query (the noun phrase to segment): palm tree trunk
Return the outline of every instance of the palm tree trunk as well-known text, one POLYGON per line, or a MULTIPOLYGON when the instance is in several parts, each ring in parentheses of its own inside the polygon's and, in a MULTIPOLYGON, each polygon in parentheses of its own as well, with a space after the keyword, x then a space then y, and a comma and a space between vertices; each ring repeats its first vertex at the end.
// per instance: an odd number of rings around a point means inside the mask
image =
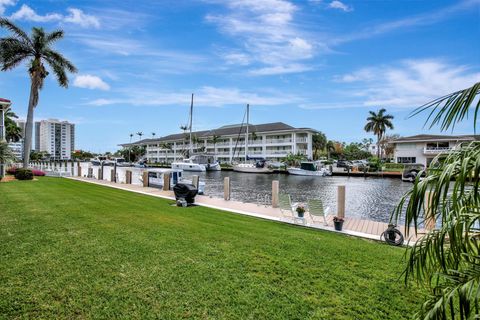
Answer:
POLYGON ((26 123, 25 127, 24 146, 23 150, 24 155, 23 160, 23 168, 28 168, 29 161, 30 157, 30 153, 32 146, 32 139, 33 123, 34 109, 38 100, 38 82, 32 78, 30 94, 28 110, 26 123))
POLYGON ((380 144, 381 136, 379 135, 377 135, 377 157, 380 161, 381 158, 380 157, 380 144))

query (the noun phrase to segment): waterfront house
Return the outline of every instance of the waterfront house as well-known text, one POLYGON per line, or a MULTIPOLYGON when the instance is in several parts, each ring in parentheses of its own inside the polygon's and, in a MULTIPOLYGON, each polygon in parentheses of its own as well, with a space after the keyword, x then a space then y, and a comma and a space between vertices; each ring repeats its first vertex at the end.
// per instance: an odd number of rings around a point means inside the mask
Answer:
MULTIPOLYGON (((319 131, 308 128, 296 128, 281 122, 254 125, 249 124, 248 157, 260 157, 271 160, 279 160, 291 153, 295 154, 300 153, 311 159, 312 155, 312 135, 319 131)), ((245 154, 245 137, 246 125, 237 124, 223 126, 216 129, 193 132, 194 140, 193 149, 198 152, 214 153, 220 162, 230 162, 243 159, 245 154), (214 145, 212 140, 214 136, 219 137, 214 145)), ((183 158, 189 148, 189 132, 185 132, 152 139, 145 139, 129 144, 120 144, 124 147, 136 145, 146 145, 146 157, 149 163, 166 162, 170 163, 179 159, 183 158)))
POLYGON ((459 135, 455 136, 443 135, 432 135, 422 134, 413 136, 399 138, 392 141, 391 143, 394 144, 394 158, 396 163, 419 163, 428 166, 435 157, 440 154, 446 154, 463 143, 467 143, 476 140, 480 140, 480 135, 459 135))

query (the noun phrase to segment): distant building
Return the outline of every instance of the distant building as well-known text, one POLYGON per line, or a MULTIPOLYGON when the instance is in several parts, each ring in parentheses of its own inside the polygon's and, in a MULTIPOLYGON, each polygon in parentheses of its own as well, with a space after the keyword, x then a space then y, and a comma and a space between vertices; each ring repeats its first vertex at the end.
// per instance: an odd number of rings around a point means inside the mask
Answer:
POLYGON ((396 163, 419 163, 428 166, 435 157, 440 154, 446 154, 457 147, 461 144, 477 140, 480 140, 480 135, 461 135, 457 136, 439 135, 429 135, 424 134, 413 136, 400 138, 392 141, 391 143, 395 145, 394 154, 394 159, 396 163))
POLYGON ((17 142, 9 142, 8 145, 17 160, 19 161, 23 160, 23 154, 24 156, 23 148, 24 142, 23 144, 23 139, 22 139, 17 142))
MULTIPOLYGON (((249 140, 247 153, 249 157, 260 157, 271 160, 279 160, 291 153, 296 154, 302 154, 311 159, 313 155, 312 150, 312 136, 319 131, 308 128, 295 128, 284 123, 278 122, 255 125, 249 124, 249 140)), ((231 162, 234 160, 243 160, 245 153, 245 137, 246 125, 229 125, 210 130, 193 132, 193 134, 199 141, 193 146, 194 150, 199 150, 216 155, 217 159, 222 162, 231 162), (215 145, 212 140, 213 136, 219 137, 215 145)), ((120 146, 127 147, 133 145, 142 145, 146 146, 146 157, 149 162, 172 162, 182 158, 189 148, 188 141, 188 133, 179 133, 153 139, 146 139, 130 144, 123 144, 120 146)))
POLYGON ((70 160, 72 152, 73 152, 75 143, 75 125, 66 121, 60 121, 56 119, 49 119, 35 122, 35 150, 39 152, 47 152, 52 160, 70 160))

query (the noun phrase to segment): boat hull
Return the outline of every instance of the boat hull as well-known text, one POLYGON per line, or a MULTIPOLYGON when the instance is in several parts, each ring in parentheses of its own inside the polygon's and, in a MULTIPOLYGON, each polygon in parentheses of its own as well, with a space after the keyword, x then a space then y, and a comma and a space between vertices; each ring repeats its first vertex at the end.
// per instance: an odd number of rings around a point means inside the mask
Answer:
POLYGON ((233 167, 233 171, 245 173, 259 173, 263 174, 268 173, 273 173, 273 169, 271 169, 267 167, 259 168, 254 166, 244 165, 236 165, 233 167))
POLYGON ((197 172, 204 172, 207 170, 206 169, 205 165, 192 163, 172 163, 171 168, 173 169, 177 169, 186 171, 197 172))
POLYGON ((288 174, 303 176, 316 176, 323 177, 328 175, 328 173, 327 172, 323 170, 319 171, 313 171, 305 170, 297 168, 289 168, 286 170, 290 173, 288 174))
POLYGON ((215 163, 205 165, 206 167, 206 171, 221 171, 221 167, 219 163, 217 162, 215 163))

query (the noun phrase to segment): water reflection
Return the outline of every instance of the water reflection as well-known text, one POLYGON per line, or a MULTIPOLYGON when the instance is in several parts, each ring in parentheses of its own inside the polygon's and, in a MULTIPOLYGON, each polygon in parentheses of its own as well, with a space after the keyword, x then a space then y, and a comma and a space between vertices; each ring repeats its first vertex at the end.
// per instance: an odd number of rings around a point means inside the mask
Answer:
MULTIPOLYGON (((388 222, 391 213, 401 196, 412 187, 411 183, 402 182, 400 178, 374 178, 352 177, 312 177, 277 174, 244 174, 228 171, 200 173, 200 178, 206 183, 205 194, 215 197, 223 197, 223 177, 230 177, 232 187, 231 200, 255 203, 265 200, 265 196, 270 196, 272 180, 279 180, 281 192, 290 193, 294 202, 303 202, 311 198, 321 199, 325 205, 330 207, 330 214, 336 214, 337 185, 346 185, 346 214, 349 216, 377 221, 388 222)), ((186 177, 197 173, 189 173, 185 172, 186 177)))

